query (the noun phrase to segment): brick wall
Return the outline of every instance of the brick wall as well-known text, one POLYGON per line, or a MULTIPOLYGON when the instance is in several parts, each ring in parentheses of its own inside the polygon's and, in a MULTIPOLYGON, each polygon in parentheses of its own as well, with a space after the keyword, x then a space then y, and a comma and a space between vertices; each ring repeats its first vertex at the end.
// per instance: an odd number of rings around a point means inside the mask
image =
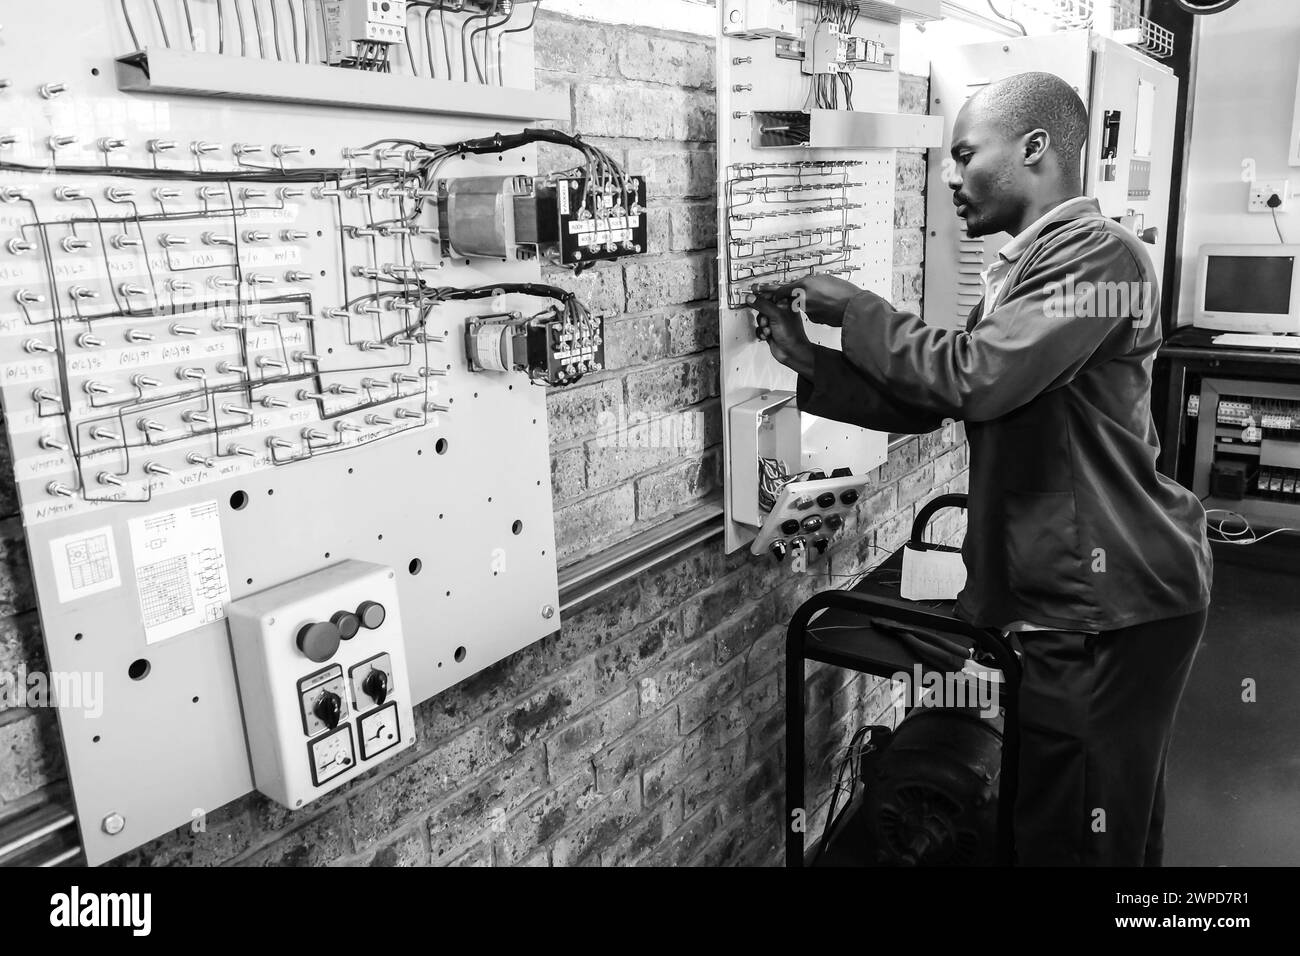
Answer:
MULTIPOLYGON (((569 614, 560 633, 517 653, 417 708, 418 744, 409 754, 292 815, 254 793, 212 814, 199 834, 183 828, 121 858, 124 865, 352 863, 374 865, 769 864, 778 861, 783 833, 783 624, 800 602, 817 590, 842 585, 905 541, 916 505, 945 490, 965 490, 966 451, 959 429, 907 439, 878 471, 842 542, 812 574, 801 577, 709 543, 569 614)), ((608 310, 608 371, 550 397, 553 488, 561 562, 567 564, 684 510, 720 490, 721 416, 718 394, 713 47, 706 39, 574 20, 543 13, 538 19, 538 85, 567 93, 574 109, 570 124, 650 179, 653 255, 593 270, 576 279, 558 273, 547 278, 577 288, 594 308, 608 310)), ((859 725, 889 719, 888 686, 829 667, 807 669, 809 768, 823 807, 830 787, 829 763, 859 725)), ((61 795, 62 762, 52 711, 0 712, 0 809, 61 795)), ((0 669, 44 667, 20 525, 13 516, 0 521, 0 669)), ((922 283, 924 155, 899 153, 894 301, 919 309, 922 283)), ((901 108, 925 110, 925 80, 905 78, 901 108)), ((940 520, 931 539, 959 538, 957 515, 940 520)), ((0 514, 15 514, 13 488, 0 488, 0 514)), ((572 164, 571 158, 546 152, 543 167, 572 164)))

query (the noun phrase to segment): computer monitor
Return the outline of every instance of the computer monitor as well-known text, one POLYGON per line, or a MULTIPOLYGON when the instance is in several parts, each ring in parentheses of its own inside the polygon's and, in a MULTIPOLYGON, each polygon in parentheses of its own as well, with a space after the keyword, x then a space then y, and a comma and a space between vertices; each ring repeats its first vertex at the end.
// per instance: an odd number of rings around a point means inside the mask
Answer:
POLYGON ((1300 332, 1300 245, 1270 244, 1209 244, 1199 249, 1194 325, 1203 328, 1242 332, 1273 333, 1300 332))

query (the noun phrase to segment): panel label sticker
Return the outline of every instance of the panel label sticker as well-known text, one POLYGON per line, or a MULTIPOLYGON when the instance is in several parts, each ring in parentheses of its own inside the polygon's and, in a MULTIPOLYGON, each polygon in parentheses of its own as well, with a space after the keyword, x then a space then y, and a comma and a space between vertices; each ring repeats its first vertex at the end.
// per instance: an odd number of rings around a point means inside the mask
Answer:
POLYGON ((132 558, 147 645, 157 643, 225 618, 230 592, 217 501, 210 501, 134 519, 129 522, 132 558))
POLYGON ((121 585, 121 580, 112 527, 106 526, 54 539, 50 543, 52 561, 60 602, 65 603, 113 589, 121 585))

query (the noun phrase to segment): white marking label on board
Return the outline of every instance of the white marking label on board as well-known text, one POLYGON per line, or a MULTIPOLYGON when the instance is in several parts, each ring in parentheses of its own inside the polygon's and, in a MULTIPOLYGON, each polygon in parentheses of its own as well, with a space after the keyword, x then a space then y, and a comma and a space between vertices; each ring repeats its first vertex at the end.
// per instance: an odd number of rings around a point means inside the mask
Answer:
POLYGON ((65 603, 116 588, 121 584, 120 573, 112 527, 103 527, 58 538, 50 542, 52 561, 60 601, 65 603))
POLYGON ((225 618, 230 595, 218 505, 215 500, 134 519, 129 522, 132 556, 147 645, 153 644, 225 618))

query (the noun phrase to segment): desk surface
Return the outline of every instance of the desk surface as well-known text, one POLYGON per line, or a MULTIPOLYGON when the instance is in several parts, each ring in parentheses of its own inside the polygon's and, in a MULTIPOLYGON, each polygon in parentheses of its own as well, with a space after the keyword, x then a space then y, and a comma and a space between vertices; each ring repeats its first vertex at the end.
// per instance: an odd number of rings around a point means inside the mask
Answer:
POLYGON ((1184 326, 1171 333, 1165 340, 1158 354, 1162 358, 1186 360, 1211 360, 1241 362, 1257 362, 1262 364, 1300 366, 1300 351, 1277 348, 1251 348, 1215 345, 1212 338, 1224 333, 1220 331, 1184 326))

